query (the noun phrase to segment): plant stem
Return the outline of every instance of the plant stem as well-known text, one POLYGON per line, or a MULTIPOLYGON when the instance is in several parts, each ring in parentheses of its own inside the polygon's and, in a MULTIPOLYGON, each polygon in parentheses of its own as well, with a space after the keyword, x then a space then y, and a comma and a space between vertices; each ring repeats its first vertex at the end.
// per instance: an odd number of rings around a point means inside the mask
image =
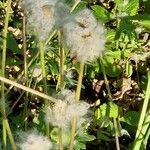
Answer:
MULTIPOLYGON (((45 67, 45 60, 44 56, 45 52, 45 46, 43 42, 39 41, 39 46, 40 54, 40 58, 42 73, 43 81, 44 89, 44 93, 47 94, 48 93, 47 86, 46 72, 45 67)), ((47 123, 45 124, 46 128, 46 134, 48 138, 49 136, 49 123, 47 123)), ((48 99, 45 99, 44 102, 45 106, 44 104, 45 107, 45 111, 47 109, 48 103, 48 99)))
POLYGON ((80 2, 82 0, 76 0, 75 4, 73 6, 70 11, 70 12, 74 12, 73 11, 80 2))
POLYGON ((6 129, 4 121, 4 119, 2 119, 3 131, 3 149, 6 150, 6 144, 7 146, 6 140, 7 136, 6 129))
MULTIPOLYGON (((59 49, 59 59, 60 57, 59 62, 59 77, 58 79, 57 88, 55 89, 60 90, 64 87, 64 51, 62 42, 63 40, 61 34, 61 30, 58 31, 58 35, 59 49)), ((59 138, 59 144, 60 150, 63 150, 62 134, 62 128, 59 128, 58 134, 59 138)))
POLYGON ((9 137, 12 148, 12 150, 17 150, 16 145, 14 141, 14 139, 12 135, 11 131, 7 118, 4 119, 4 124, 6 128, 8 136, 9 137))
POLYGON ((61 89, 60 90, 63 88, 64 84, 64 50, 62 44, 62 40, 61 31, 58 31, 58 35, 59 47, 59 57, 60 55, 59 64, 59 76, 57 89, 61 89))
MULTIPOLYGON (((103 74, 106 87, 110 101, 112 101, 112 97, 109 85, 107 78, 106 72, 103 64, 103 59, 101 56, 100 62, 103 74)), ((120 149, 119 139, 118 134, 119 136, 118 131, 118 127, 117 123, 116 118, 113 118, 113 122, 115 130, 115 137, 116 141, 115 139, 116 143, 116 146, 117 150, 121 150, 120 149)))
MULTIPOLYGON (((75 97, 76 103, 79 103, 80 99, 81 90, 82 86, 82 81, 84 69, 84 61, 81 61, 80 63, 80 67, 78 80, 76 92, 76 99, 75 97)), ((75 135, 77 124, 77 118, 75 115, 72 121, 71 136, 70 145, 69 146, 69 150, 73 150, 74 142, 75 135)))
MULTIPOLYGON (((33 57, 29 63, 28 62, 27 68, 29 68, 32 64, 38 57, 39 56, 39 52, 37 52, 37 54, 33 57)), ((56 29, 50 36, 48 40, 47 39, 45 46, 49 41, 49 39, 50 41, 55 34, 56 32, 56 29)), ((18 81, 24 74, 24 70, 23 70, 15 81, 18 81)), ((5 96, 8 94, 13 87, 12 85, 11 85, 5 94, 5 96)))
POLYGON ((150 91, 149 93, 150 89, 150 72, 149 70, 147 75, 148 77, 148 82, 146 91, 145 96, 145 97, 141 113, 140 119, 138 125, 137 132, 136 133, 135 140, 133 148, 133 150, 137 150, 135 149, 140 148, 141 144, 142 139, 143 141, 143 135, 140 134, 142 134, 141 131, 143 127, 144 124, 143 124, 145 117, 149 101, 150 97, 150 91), (139 139, 139 137, 141 137, 142 135, 142 138, 139 139))
MULTIPOLYGON (((16 148, 15 143, 10 129, 9 126, 8 121, 6 117, 5 102, 6 104, 5 95, 5 90, 4 92, 5 88, 4 83, 5 82, 1 81, 1 100, 0 105, 1 105, 0 107, 2 108, 0 108, 2 115, 3 132, 3 139, 4 149, 5 149, 7 145, 6 140, 7 142, 6 130, 8 134, 8 136, 9 137, 13 150, 17 149, 16 148)), ((8 26, 10 13, 12 0, 8 0, 7 3, 7 9, 5 19, 4 26, 3 37, 2 54, 2 74, 1 72, 2 77, 5 77, 5 73, 6 59, 7 40, 8 26)))
MULTIPOLYGON (((150 121, 148 125, 148 129, 144 140, 144 142, 143 142, 144 146, 146 147, 147 144, 148 143, 148 140, 150 136, 150 121)), ((145 148, 145 149, 147 149, 145 148)), ((150 115, 150 114, 149 114, 150 115)))
POLYGON ((0 76, 0 81, 2 81, 6 83, 16 87, 23 90, 38 96, 45 99, 49 100, 51 102, 56 103, 57 100, 54 98, 45 94, 30 88, 23 85, 17 83, 6 78, 0 76))
POLYGON ((78 103, 80 101, 80 97, 82 85, 82 81, 84 69, 84 61, 81 61, 80 63, 80 67, 78 80, 76 92, 76 102, 78 103))
POLYGON ((62 135, 62 128, 59 128, 58 132, 59 136, 59 150, 63 150, 62 135))
POLYGON ((72 126, 71 131, 71 138, 69 148, 69 150, 73 150, 74 142, 75 135, 77 124, 77 117, 74 117, 72 121, 72 125, 71 128, 72 126))
MULTIPOLYGON (((23 19, 23 46, 24 60, 24 76, 25 74, 26 84, 24 85, 28 86, 28 81, 27 83, 28 79, 28 72, 27 63, 28 65, 27 56, 27 52, 26 37, 26 17, 24 14, 23 19)), ((25 92, 25 102, 23 116, 24 126, 26 132, 27 129, 27 124, 28 120, 27 117, 28 103, 28 92, 25 92)))

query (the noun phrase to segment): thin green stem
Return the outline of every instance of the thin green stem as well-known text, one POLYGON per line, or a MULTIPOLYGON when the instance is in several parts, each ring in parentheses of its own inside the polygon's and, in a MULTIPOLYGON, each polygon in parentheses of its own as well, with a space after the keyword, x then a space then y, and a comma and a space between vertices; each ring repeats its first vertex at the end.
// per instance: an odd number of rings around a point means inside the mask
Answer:
POLYGON ((84 61, 81 61, 80 63, 80 67, 78 80, 76 92, 76 102, 79 102, 80 101, 80 97, 82 85, 82 81, 84 69, 84 61))
POLYGON ((63 150, 62 135, 62 128, 59 128, 58 132, 59 136, 59 150, 63 150))
POLYGON ((7 118, 6 119, 5 117, 4 122, 7 132, 8 136, 12 147, 11 146, 12 150, 17 150, 15 142, 12 134, 11 131, 7 118))
MULTIPOLYGON (((59 76, 57 86, 57 90, 61 90, 64 86, 64 52, 63 45, 62 41, 63 41, 61 33, 61 30, 58 31, 58 35, 59 49, 59 59, 60 57, 59 62, 59 76)), ((59 144, 60 150, 63 150, 63 146, 62 135, 62 128, 60 128, 58 133, 59 139, 59 144)))
MULTIPOLYGON (((150 136, 150 121, 148 126, 149 126, 143 144, 144 144, 144 146, 146 147, 147 144, 148 143, 148 140, 150 136)), ((145 149, 147 149, 145 148, 145 149)))
MULTIPOLYGON (((112 101, 112 97, 109 85, 109 81, 108 83, 106 72, 103 64, 103 59, 101 56, 100 62, 103 74, 106 87, 110 101, 112 101)), ((119 138, 119 134, 117 122, 116 118, 113 118, 113 122, 115 131, 115 136, 116 146, 117 150, 120 150, 119 138)))
POLYGON ((137 150, 135 149, 140 148, 141 144, 141 140, 143 140, 143 138, 141 139, 138 138, 141 137, 141 132, 143 125, 144 120, 145 118, 148 105, 150 97, 150 91, 149 93, 150 89, 150 72, 149 70, 147 75, 148 77, 148 82, 146 91, 145 96, 145 97, 141 113, 140 119, 138 125, 137 132, 136 133, 135 140, 133 148, 133 150, 137 150))
POLYGON ((70 11, 70 12, 74 12, 73 11, 81 1, 82 0, 76 0, 75 4, 73 5, 70 11))
MULTIPOLYGON (((45 56, 44 58, 45 50, 45 46, 43 42, 39 41, 39 46, 40 54, 40 58, 42 73, 43 81, 44 89, 44 93, 47 94, 48 93, 47 86, 46 72, 45 65, 45 56)), ((50 131, 49 127, 49 123, 47 123, 45 124, 46 128, 46 134, 49 138, 49 129, 50 131)), ((47 109, 48 104, 48 100, 46 98, 44 101, 45 105, 45 109, 47 109)))
MULTIPOLYGON (((80 67, 78 80, 76 92, 76 99, 75 97, 76 103, 79 103, 80 99, 81 90, 82 86, 82 81, 84 69, 84 61, 81 61, 80 63, 80 67)), ((73 150, 74 142, 75 135, 76 131, 77 123, 77 118, 75 115, 72 121, 71 136, 69 148, 69 150, 73 150)))
POLYGON ((150 123, 150 112, 148 115, 147 114, 144 122, 142 126, 142 128, 139 135, 135 140, 133 144, 133 150, 140 150, 141 149, 141 145, 143 141, 144 143, 144 139, 149 127, 150 123))
MULTIPOLYGON (((23 19, 23 46, 24 60, 24 73, 26 81, 26 84, 24 85, 28 86, 28 81, 27 83, 28 79, 28 70, 27 66, 28 62, 27 57, 27 52, 26 37, 26 17, 24 14, 23 19)), ((25 92, 25 102, 23 115, 24 127, 26 132, 27 128, 27 126, 28 122, 27 124, 28 120, 27 117, 28 103, 28 92, 25 92)))
POLYGON ((3 130, 3 149, 6 150, 6 143, 7 145, 6 140, 7 136, 6 129, 4 121, 4 119, 2 120, 3 130))
MULTIPOLYGON (((7 129, 8 136, 10 140, 13 150, 17 149, 16 148, 15 143, 10 129, 10 127, 8 131, 8 127, 9 127, 8 121, 6 117, 5 102, 6 104, 5 95, 5 86, 3 81, 1 81, 1 103, 0 101, 1 105, 1 109, 0 109, 2 114, 2 118, 3 130, 3 140, 4 148, 8 147, 7 146, 6 140, 7 141, 6 131, 7 129)), ((4 40, 3 38, 2 53, 2 74, 1 72, 2 77, 5 77, 5 72, 6 60, 7 44, 7 40, 8 26, 10 13, 12 0, 8 0, 7 3, 7 9, 5 18, 4 27, 3 36, 4 40)))
POLYGON ((59 77, 57 87, 57 89, 61 90, 64 86, 64 51, 62 41, 61 31, 58 31, 58 35, 59 47, 59 57, 60 55, 59 64, 59 77))
POLYGON ((71 139, 70 137, 71 140, 70 141, 69 150, 73 150, 74 142, 75 135, 77 126, 77 117, 74 117, 72 121, 71 135, 71 139))

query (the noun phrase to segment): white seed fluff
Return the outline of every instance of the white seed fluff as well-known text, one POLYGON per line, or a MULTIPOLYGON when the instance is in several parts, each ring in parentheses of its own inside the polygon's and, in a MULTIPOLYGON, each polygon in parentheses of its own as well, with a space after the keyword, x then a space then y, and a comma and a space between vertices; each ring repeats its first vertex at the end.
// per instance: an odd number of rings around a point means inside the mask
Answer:
POLYGON ((63 27, 64 39, 66 40, 66 44, 71 51, 72 54, 76 54, 78 59, 80 60, 87 61, 92 61, 97 57, 98 57, 103 53, 105 41, 104 34, 104 29, 102 25, 103 24, 98 23, 97 21, 90 10, 88 9, 84 9, 75 15, 73 19, 69 22, 66 23, 63 27))
MULTIPOLYGON (((70 90, 63 90, 60 97, 62 97, 62 100, 59 99, 55 105, 54 104, 53 108, 48 108, 47 110, 46 117, 46 121, 50 123, 55 126, 59 127, 60 128, 67 128, 71 126, 71 122, 73 118, 73 117, 77 117, 77 119, 81 126, 81 121, 83 124, 83 121, 86 114, 87 116, 88 110, 90 105, 88 103, 80 101, 81 102, 77 103, 75 101, 75 96, 74 92, 68 91, 70 90), (66 93, 64 92, 66 91, 66 93)), ((79 124, 78 125, 79 127, 79 124)))
POLYGON ((38 134, 37 132, 33 131, 31 132, 27 132, 25 133, 21 132, 22 135, 20 135, 22 139, 22 142, 17 145, 22 149, 20 150, 52 150, 52 144, 48 138, 44 136, 38 134))
POLYGON ((46 117, 46 122, 48 122, 52 124, 54 126, 56 126, 62 128, 68 127, 69 117, 68 119, 67 110, 67 104, 61 100, 56 101, 58 102, 52 107, 54 108, 50 108, 50 106, 47 110, 46 117))
POLYGON ((26 12, 27 16, 27 20, 28 26, 32 28, 36 35, 38 36, 39 40, 46 40, 48 37, 50 33, 54 27, 55 22, 54 13, 54 7, 57 1, 55 0, 23 0, 23 7, 26 12))

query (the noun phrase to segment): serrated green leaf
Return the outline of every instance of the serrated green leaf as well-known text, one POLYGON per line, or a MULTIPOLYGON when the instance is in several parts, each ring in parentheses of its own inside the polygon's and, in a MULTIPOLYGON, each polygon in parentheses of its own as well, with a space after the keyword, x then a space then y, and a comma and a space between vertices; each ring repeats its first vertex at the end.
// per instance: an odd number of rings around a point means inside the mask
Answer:
POLYGON ((109 103, 110 107, 110 112, 109 117, 116 118, 118 117, 119 113, 119 109, 118 105, 114 104, 116 103, 111 102, 109 103))
POLYGON ((94 13, 98 20, 99 19, 103 21, 106 22, 112 19, 114 19, 113 13, 112 15, 110 12, 109 12, 104 8, 98 5, 91 6, 92 10, 93 8, 94 13))
POLYGON ((95 114, 98 119, 102 118, 106 116, 108 116, 110 118, 117 118, 119 114, 119 109, 118 105, 117 105, 114 103, 113 102, 109 102, 107 105, 106 103, 102 105, 97 109, 95 114))
POLYGON ((116 33, 115 38, 115 40, 118 40, 121 36, 123 34, 128 37, 129 41, 130 40, 134 38, 136 38, 136 34, 135 30, 136 28, 134 24, 128 19, 124 18, 122 18, 119 24, 119 28, 116 33))
POLYGON ((126 7, 124 8, 126 8, 125 11, 126 12, 130 14, 131 16, 136 15, 137 11, 138 13, 139 4, 139 0, 129 0, 129 1, 126 7))
POLYGON ((117 8, 119 12, 120 13, 124 12, 132 16, 137 14, 139 6, 139 0, 114 0, 117 6, 117 8))
POLYGON ((124 116, 120 118, 120 121, 126 122, 128 124, 132 126, 137 126, 139 121, 140 114, 138 112, 134 111, 130 111, 128 112, 127 112, 124 116))

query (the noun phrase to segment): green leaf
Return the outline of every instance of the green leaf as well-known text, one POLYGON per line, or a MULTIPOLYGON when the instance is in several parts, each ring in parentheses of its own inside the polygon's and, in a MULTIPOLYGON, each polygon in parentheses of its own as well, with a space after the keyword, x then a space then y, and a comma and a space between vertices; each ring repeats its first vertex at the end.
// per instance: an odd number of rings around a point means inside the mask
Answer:
POLYGON ((124 18, 122 18, 119 24, 119 28, 116 33, 115 38, 115 40, 118 40, 121 36, 123 34, 128 37, 129 40, 133 40, 131 39, 136 38, 136 34, 135 30, 136 28, 134 24, 128 19, 124 18))
POLYGON ((97 134, 97 138, 101 140, 110 141, 112 140, 110 139, 108 133, 103 131, 98 131, 97 134))
MULTIPOLYGON (((55 141, 57 143, 59 143, 59 138, 58 133, 59 135, 59 129, 57 128, 53 128, 53 129, 50 134, 51 139, 55 141)), ((63 130, 62 135, 62 141, 63 145, 68 145, 69 143, 69 138, 70 140, 69 133, 68 132, 63 130)))
POLYGON ((138 112, 134 111, 130 111, 128 112, 127 112, 124 116, 120 118, 120 121, 126 122, 128 124, 132 126, 137 126, 139 121, 140 114, 138 112))
POLYGON ((131 64, 130 65, 128 60, 126 64, 126 69, 125 73, 127 77, 130 77, 131 76, 133 72, 133 68, 131 64))
POLYGON ((74 146, 74 149, 77 150, 85 150, 86 149, 86 145, 84 143, 77 141, 76 142, 74 146))
POLYGON ((124 12, 132 16, 137 14, 139 7, 139 0, 115 0, 115 2, 117 6, 119 13, 124 12))
POLYGON ((107 56, 120 60, 121 59, 121 55, 122 55, 121 51, 117 50, 119 51, 111 51, 106 53, 107 56))
POLYGON ((141 21, 138 21, 138 24, 146 28, 150 29, 150 20, 145 20, 141 21))
POLYGON ((102 105, 97 109, 95 114, 97 119, 100 119, 106 116, 110 117, 111 118, 117 118, 119 115, 119 109, 118 105, 114 104, 116 103, 110 102, 107 104, 106 103, 102 105))
POLYGON ((82 140, 82 142, 87 141, 85 142, 89 141, 92 141, 96 139, 97 138, 93 135, 90 135, 86 133, 82 133, 84 134, 80 134, 78 138, 76 139, 81 142, 82 140))
POLYGON ((111 57, 106 57, 103 62, 103 64, 105 68, 106 74, 110 77, 118 77, 121 73, 121 67, 118 65, 114 65, 114 59, 111 57))
POLYGON ((138 13, 139 4, 139 0, 129 0, 128 5, 124 8, 126 8, 125 11, 126 12, 130 14, 131 16, 136 15, 137 11, 138 13))
POLYGON ((114 41, 115 35, 116 32, 113 30, 108 30, 106 33, 106 41, 109 42, 110 42, 114 41))
POLYGON ((49 68, 52 74, 53 75, 57 75, 59 72, 59 68, 58 64, 56 60, 52 58, 52 59, 48 61, 49 68))
POLYGON ((12 66, 17 66, 23 64, 23 60, 15 60, 15 58, 11 57, 12 58, 8 57, 7 56, 6 63, 7 65, 12 66))
POLYGON ((22 54, 22 52, 20 48, 19 48, 17 43, 16 40, 12 34, 8 34, 7 41, 7 48, 11 50, 13 50, 11 51, 15 54, 22 54))
POLYGON ((109 103, 110 107, 110 112, 109 117, 117 118, 119 114, 119 109, 118 105, 114 104, 116 103, 111 102, 109 103))
POLYGON ((94 10, 94 13, 97 18, 98 19, 103 20, 101 21, 106 22, 110 20, 116 18, 113 16, 114 15, 109 12, 104 8, 98 5, 95 5, 90 7, 94 10))

